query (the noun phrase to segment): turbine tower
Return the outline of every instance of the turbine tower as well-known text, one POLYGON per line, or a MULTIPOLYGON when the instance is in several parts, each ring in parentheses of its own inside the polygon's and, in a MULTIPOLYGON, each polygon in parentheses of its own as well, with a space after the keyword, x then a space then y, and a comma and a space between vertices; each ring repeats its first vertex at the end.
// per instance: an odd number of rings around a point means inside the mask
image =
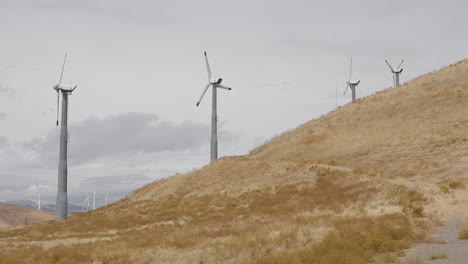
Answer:
POLYGON ((93 192, 93 210, 97 209, 96 208, 96 193, 94 189, 93 190, 92 194, 93 192))
POLYGON ((202 93, 200 98, 196 104, 197 108, 209 87, 212 86, 212 105, 211 128, 211 140, 210 163, 214 161, 218 158, 218 154, 217 125, 217 88, 223 88, 221 89, 231 90, 231 88, 223 85, 221 85, 223 78, 216 78, 212 75, 208 60, 206 50, 204 53, 205 59, 208 75, 208 83, 202 93))
POLYGON ((394 87, 399 86, 399 75, 402 73, 403 69, 401 68, 400 67, 404 61, 403 59, 400 64, 399 64, 397 68, 393 68, 387 60, 385 60, 386 64, 388 65, 391 70, 392 74, 393 72, 393 77, 394 87))
POLYGON ((61 117, 60 144, 59 160, 58 173, 58 186, 56 208, 56 220, 59 221, 66 220, 67 218, 68 203, 67 196, 67 176, 68 172, 67 157, 67 144, 69 140, 67 125, 68 121, 68 95, 71 95, 77 86, 68 86, 62 85, 62 79, 64 71, 67 56, 66 52, 63 64, 59 82, 57 85, 53 86, 53 88, 57 93, 57 125, 58 127, 59 107, 59 99, 60 91, 62 94, 62 113, 61 117))
POLYGON ((41 200, 40 191, 47 186, 41 186, 40 188, 36 182, 35 184, 37 188, 37 203, 36 201, 37 209, 40 210, 41 210, 41 200))
POLYGON ((352 94, 352 101, 355 101, 356 97, 356 92, 355 90, 358 85, 360 82, 360 80, 353 80, 351 79, 352 73, 352 58, 351 56, 350 68, 350 72, 349 77, 346 88, 343 95, 345 94, 349 86, 350 90, 351 88, 352 94))

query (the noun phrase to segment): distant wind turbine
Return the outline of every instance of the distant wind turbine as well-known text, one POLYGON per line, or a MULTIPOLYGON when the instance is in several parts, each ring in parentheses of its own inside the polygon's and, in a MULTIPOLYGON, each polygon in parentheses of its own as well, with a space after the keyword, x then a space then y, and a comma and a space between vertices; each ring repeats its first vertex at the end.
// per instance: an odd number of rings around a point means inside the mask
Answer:
POLYGON ((356 98, 356 93, 355 89, 358 85, 360 82, 360 80, 353 80, 351 79, 352 75, 352 58, 351 56, 350 69, 349 80, 348 80, 346 88, 343 95, 345 94, 349 86, 350 90, 351 88, 352 94, 352 100, 353 102, 356 98))
POLYGON ((402 73, 403 69, 401 68, 400 67, 404 61, 403 59, 400 64, 399 64, 397 68, 393 68, 387 60, 385 60, 386 63, 391 70, 392 74, 393 72, 393 77, 394 87, 399 86, 399 75, 402 73))
POLYGON ((40 191, 44 188, 46 188, 46 186, 40 186, 40 188, 36 182, 35 184, 37 188, 37 203, 36 201, 37 209, 40 210, 41 210, 41 200, 40 191))
POLYGON ((212 75, 208 60, 206 50, 204 53, 205 59, 208 75, 208 83, 203 91, 201 96, 196 104, 197 108, 209 87, 212 86, 212 105, 211 128, 211 146, 210 159, 210 163, 214 161, 218 158, 218 151, 217 128, 217 88, 223 88, 221 89, 231 90, 231 88, 223 85, 221 85, 223 78, 216 78, 212 75))
POLYGON ((86 193, 86 198, 82 206, 83 209, 86 204, 87 204, 87 208, 88 212, 90 208, 89 207, 89 195, 90 194, 86 193))

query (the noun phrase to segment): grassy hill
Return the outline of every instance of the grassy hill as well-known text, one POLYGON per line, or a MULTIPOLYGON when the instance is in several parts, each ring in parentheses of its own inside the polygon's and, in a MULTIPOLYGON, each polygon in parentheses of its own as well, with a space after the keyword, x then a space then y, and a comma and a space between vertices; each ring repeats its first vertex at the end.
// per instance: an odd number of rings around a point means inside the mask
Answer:
POLYGON ((27 208, 22 206, 8 204, 4 203, 0 203, 0 228, 17 226, 26 224, 25 218, 27 219, 27 223, 31 224, 32 223, 41 222, 55 219, 55 211, 47 210, 39 210, 31 208, 27 208))
POLYGON ((75 215, 65 222, 37 224, 26 228, 0 232, 0 259, 10 263, 234 263, 386 263, 396 260, 413 241, 424 238, 432 226, 467 199, 465 185, 468 180, 468 59, 438 71, 425 75, 403 85, 358 100, 275 138, 244 156, 222 158, 210 165, 186 174, 174 176, 151 183, 137 191, 127 199, 92 212, 75 215))

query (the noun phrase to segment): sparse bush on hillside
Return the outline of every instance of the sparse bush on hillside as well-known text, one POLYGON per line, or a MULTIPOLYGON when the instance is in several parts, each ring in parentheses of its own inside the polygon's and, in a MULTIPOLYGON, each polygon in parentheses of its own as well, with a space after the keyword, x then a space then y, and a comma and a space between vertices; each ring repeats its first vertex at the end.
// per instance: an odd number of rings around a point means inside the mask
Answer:
POLYGON ((465 184, 460 180, 446 180, 439 182, 439 187, 442 193, 447 193, 447 194, 451 192, 450 190, 452 189, 453 190, 463 189, 465 188, 465 184))
POLYGON ((464 189, 465 187, 465 185, 460 181, 455 181, 453 180, 448 183, 449 188, 456 190, 459 189, 464 189))
POLYGON ((430 256, 431 261, 432 260, 443 259, 447 259, 447 255, 443 253, 437 253, 430 256))
POLYGON ((466 227, 464 227, 459 233, 459 239, 468 240, 468 226, 466 227))

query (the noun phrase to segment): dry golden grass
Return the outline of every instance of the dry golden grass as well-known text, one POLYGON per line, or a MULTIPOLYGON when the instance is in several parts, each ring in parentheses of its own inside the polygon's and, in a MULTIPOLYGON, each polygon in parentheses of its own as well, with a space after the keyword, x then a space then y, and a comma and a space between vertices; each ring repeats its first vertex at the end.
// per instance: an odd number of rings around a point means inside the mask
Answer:
POLYGON ((90 213, 81 213, 64 222, 49 222, 0 232, 0 259, 7 263, 296 263, 345 263, 387 263, 396 260, 410 244, 412 239, 422 239, 436 217, 437 211, 449 202, 450 196, 463 189, 468 178, 468 62, 466 60, 396 88, 387 90, 356 101, 273 139, 245 156, 226 157, 196 171, 159 180, 138 190, 129 198, 90 213))
POLYGON ((55 211, 47 210, 39 210, 32 208, 26 208, 26 207, 9 204, 4 203, 0 203, 0 228, 5 227, 11 227, 15 226, 28 224, 50 220, 55 219, 55 211))

